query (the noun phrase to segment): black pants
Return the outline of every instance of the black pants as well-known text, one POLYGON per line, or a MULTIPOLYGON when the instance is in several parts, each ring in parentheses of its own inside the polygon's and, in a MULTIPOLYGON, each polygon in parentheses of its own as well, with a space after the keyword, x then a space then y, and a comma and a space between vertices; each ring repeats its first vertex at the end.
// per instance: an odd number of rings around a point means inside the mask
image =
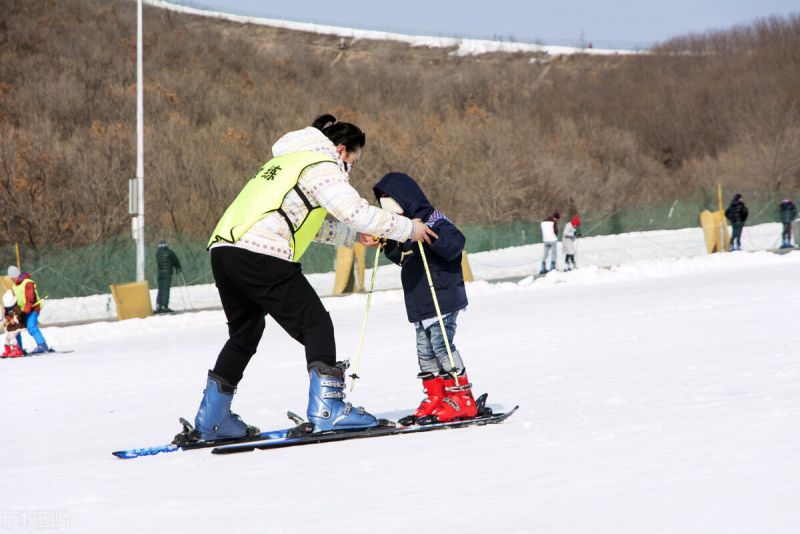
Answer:
POLYGON ((265 316, 269 315, 291 336, 305 346, 307 365, 318 362, 326 366, 335 366, 336 354, 333 325, 330 317, 319 297, 303 274, 299 263, 295 263, 234 247, 218 247, 211 250, 212 271, 228 323, 229 339, 222 348, 213 371, 235 385, 241 380, 245 368, 256 350, 265 326, 265 316))
POLYGON ((791 222, 784 222, 783 225, 782 237, 782 241, 786 243, 790 243, 791 241, 791 222))
POLYGON ((166 308, 168 307, 170 296, 171 280, 171 276, 163 276, 159 275, 157 279, 158 287, 158 292, 156 301, 159 308, 163 307, 166 308))
POLYGON ((741 237, 744 224, 742 221, 737 223, 732 223, 732 228, 731 245, 735 244, 736 248, 741 248, 741 237))

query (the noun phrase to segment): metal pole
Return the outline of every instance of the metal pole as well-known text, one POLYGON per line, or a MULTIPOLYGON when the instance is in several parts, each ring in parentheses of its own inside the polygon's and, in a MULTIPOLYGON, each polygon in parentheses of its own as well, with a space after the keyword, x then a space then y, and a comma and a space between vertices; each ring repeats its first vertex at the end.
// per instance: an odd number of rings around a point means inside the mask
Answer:
POLYGON ((429 286, 442 335, 445 341, 446 349, 451 367, 451 374, 455 380, 456 386, 459 386, 458 370, 456 368, 452 354, 449 339, 444 324, 430 270, 422 242, 417 242, 429 286))
POLYGON ((724 214, 722 194, 721 187, 721 183, 717 183, 717 190, 718 200, 720 237, 719 238, 719 251, 723 252, 727 251, 725 240, 725 219, 724 214))
POLYGON ((19 243, 18 242, 15 244, 16 256, 17 264, 17 268, 21 270, 20 251, 19 243))
POLYGON ((144 131, 143 102, 143 55, 142 22, 142 0, 137 0, 137 167, 136 171, 138 199, 138 212, 136 218, 137 270, 137 281, 145 281, 145 236, 143 162, 144 145, 143 141, 144 131))
POLYGON ((350 391, 352 392, 354 388, 356 380, 359 379, 358 372, 360 370, 360 366, 364 343, 368 316, 378 268, 381 249, 380 244, 375 250, 375 257, 368 294, 367 296, 365 312, 363 317, 360 337, 356 354, 354 370, 350 376, 352 379, 350 391))

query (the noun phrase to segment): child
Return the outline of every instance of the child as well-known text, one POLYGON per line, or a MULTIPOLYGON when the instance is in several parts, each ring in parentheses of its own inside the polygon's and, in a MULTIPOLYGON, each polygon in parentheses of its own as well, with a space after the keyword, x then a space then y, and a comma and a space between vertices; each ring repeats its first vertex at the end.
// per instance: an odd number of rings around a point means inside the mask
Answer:
POLYGON ((575 215, 565 227, 562 236, 562 244, 565 254, 565 270, 569 271, 577 268, 575 261, 575 256, 577 251, 576 240, 581 235, 578 229, 581 223, 579 215, 575 215))
POLYGON ((423 244, 443 319, 445 334, 440 327, 418 245, 410 241, 402 243, 388 240, 385 247, 385 256, 401 267, 401 277, 408 319, 416 327, 417 353, 420 370, 419 376, 427 395, 413 415, 401 419, 402 424, 412 424, 425 417, 427 422, 441 422, 476 417, 477 409, 461 356, 453 343, 458 313, 466 308, 468 304, 461 265, 461 257, 466 238, 450 220, 433 208, 417 183, 408 175, 401 173, 388 173, 375 185, 374 191, 383 209, 412 218, 420 219, 438 235, 430 245, 423 244), (455 369, 451 363, 447 351, 444 334, 449 342, 455 369))
POLYGON ((5 349, 1 358, 14 357, 21 357, 25 355, 18 343, 18 338, 19 330, 23 328, 24 322, 22 312, 17 304, 17 300, 12 290, 8 290, 3 296, 4 315, 2 321, 2 323, 6 331, 6 336, 5 349))

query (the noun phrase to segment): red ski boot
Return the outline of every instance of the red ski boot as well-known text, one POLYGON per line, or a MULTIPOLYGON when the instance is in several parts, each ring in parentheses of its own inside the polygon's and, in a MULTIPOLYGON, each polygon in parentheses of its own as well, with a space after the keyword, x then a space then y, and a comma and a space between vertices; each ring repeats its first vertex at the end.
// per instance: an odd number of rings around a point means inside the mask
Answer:
POLYGON ((435 418, 435 421, 429 422, 447 422, 459 419, 469 419, 477 416, 477 408, 476 403, 471 391, 471 384, 464 370, 458 377, 458 384, 457 386, 455 378, 451 376, 445 379, 444 386, 446 396, 442 401, 437 409, 432 412, 431 416, 428 420, 435 418))
POLYGON ((21 357, 25 356, 24 352, 22 350, 19 346, 20 345, 14 345, 10 346, 10 353, 8 357, 14 358, 17 357, 21 357))
POLYGON ((404 426, 415 424, 420 418, 429 416, 439 407, 442 400, 445 396, 444 390, 445 382, 445 377, 441 376, 436 376, 431 373, 427 372, 425 373, 420 373, 416 376, 422 380, 423 390, 426 396, 421 402, 414 414, 400 419, 399 423, 404 426))
POLYGON ((10 356, 11 354, 11 346, 9 345, 5 345, 5 349, 1 356, 0 357, 2 358, 6 358, 10 356))

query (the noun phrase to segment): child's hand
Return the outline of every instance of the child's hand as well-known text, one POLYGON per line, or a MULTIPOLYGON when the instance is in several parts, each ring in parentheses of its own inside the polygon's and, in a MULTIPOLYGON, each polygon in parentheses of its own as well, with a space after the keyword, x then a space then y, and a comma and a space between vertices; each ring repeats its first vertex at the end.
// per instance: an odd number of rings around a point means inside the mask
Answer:
POLYGON ((414 231, 411 238, 412 240, 417 242, 422 241, 430 245, 433 239, 438 239, 438 235, 429 227, 425 224, 418 218, 412 220, 414 227, 414 231))

